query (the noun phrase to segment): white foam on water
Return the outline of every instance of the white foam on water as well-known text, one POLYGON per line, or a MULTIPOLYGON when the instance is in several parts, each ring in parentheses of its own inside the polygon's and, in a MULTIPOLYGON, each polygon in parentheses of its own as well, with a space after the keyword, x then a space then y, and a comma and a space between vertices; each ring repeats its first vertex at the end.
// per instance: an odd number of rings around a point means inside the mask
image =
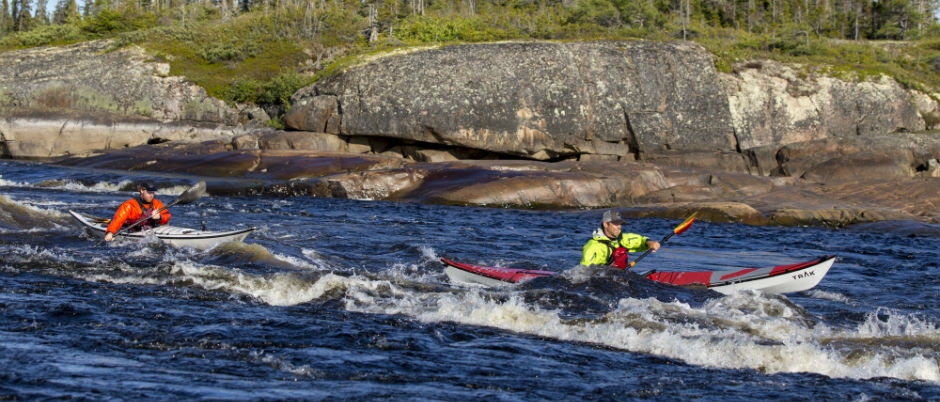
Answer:
POLYGON ((221 290, 232 293, 249 295, 258 299, 267 304, 279 306, 295 305, 321 299, 328 294, 346 289, 352 279, 330 273, 324 274, 315 280, 292 273, 279 273, 264 275, 251 274, 232 269, 215 266, 198 264, 190 261, 177 262, 173 268, 172 273, 189 280, 201 287, 212 290, 221 290))
POLYGON ((404 283, 408 282, 424 284, 429 283, 439 283, 443 278, 442 271, 432 270, 427 269, 428 265, 440 264, 440 258, 435 252, 433 248, 427 245, 414 245, 421 252, 421 258, 418 262, 409 261, 394 263, 382 270, 382 275, 391 279, 404 283))
MULTIPOLYGON (((871 312, 865 320, 854 326, 834 327, 820 321, 785 297, 764 295, 757 292, 741 292, 713 299, 697 306, 678 301, 665 302, 656 299, 623 298, 607 313, 600 317, 569 319, 559 310, 541 307, 528 303, 522 290, 410 286, 414 281, 405 281, 403 287, 394 273, 391 279, 376 279, 358 275, 343 276, 321 270, 262 274, 174 259, 169 279, 138 273, 139 268, 128 268, 126 277, 111 271, 87 279, 115 282, 144 283, 184 281, 206 289, 248 295, 270 305, 283 306, 320 301, 341 300, 348 311, 409 316, 424 322, 448 322, 497 328, 559 340, 597 344, 635 353, 646 353, 704 367, 757 370, 764 373, 809 372, 833 377, 862 379, 885 377, 940 383, 940 331, 937 324, 921 317, 901 314, 886 308, 871 312)), ((131 252, 129 257, 152 257, 147 247, 131 252)), ((408 277, 414 268, 406 265, 391 268, 408 277)), ((431 250, 427 257, 437 257, 431 250)))
POLYGON ((665 302, 654 299, 625 298, 609 313, 599 318, 566 320, 558 310, 545 309, 526 303, 523 293, 509 290, 492 293, 485 289, 474 288, 446 291, 413 290, 385 280, 327 274, 314 278, 285 273, 253 275, 224 268, 187 263, 178 263, 175 272, 202 287, 250 295, 270 305, 289 305, 340 297, 349 311, 412 316, 424 322, 449 322, 498 328, 560 340, 593 343, 638 353, 647 353, 707 367, 757 370, 766 373, 789 372, 810 372, 835 377, 867 379, 883 377, 940 382, 939 352, 940 334, 935 323, 881 309, 855 328, 833 328, 816 320, 798 306, 779 296, 770 297, 754 292, 743 292, 711 300, 697 307, 677 301, 665 302))
POLYGON ((32 186, 28 183, 22 182, 18 182, 5 179, 0 174, 0 186, 9 187, 19 188, 23 187, 27 187, 32 186))
POLYGON ((306 260, 293 256, 280 254, 276 253, 272 253, 273 257, 291 266, 299 268, 312 270, 322 268, 322 266, 311 262, 323 261, 321 259, 315 258, 311 258, 310 260, 306 260))
POLYGON ((840 302, 847 305, 857 305, 858 303, 854 300, 847 296, 840 293, 832 292, 825 291, 816 289, 811 289, 811 290, 804 292, 808 295, 815 298, 820 299, 833 301, 840 302))
POLYGON ((81 192, 104 193, 114 193, 120 195, 125 195, 129 192, 122 191, 122 189, 132 185, 132 181, 124 179, 116 183, 108 182, 97 182, 89 186, 77 181, 71 180, 64 180, 58 185, 49 186, 50 188, 81 192))
POLYGON ((447 294, 440 297, 437 310, 420 313, 418 317, 425 321, 447 321, 493 327, 557 339, 600 344, 633 352, 648 353, 703 366, 740 369, 748 368, 767 373, 786 372, 811 372, 834 377, 858 378, 891 377, 909 380, 940 382, 939 353, 936 347, 940 342, 936 325, 913 318, 891 316, 901 324, 883 326, 864 323, 859 328, 844 330, 841 347, 832 347, 831 333, 837 332, 823 324, 809 324, 808 319, 785 303, 765 300, 748 312, 740 308, 740 303, 729 303, 724 297, 695 308, 680 302, 664 303, 654 299, 623 299, 615 310, 600 319, 565 321, 554 311, 548 311, 527 305, 519 295, 503 300, 492 300, 476 289, 463 294, 447 294), (925 346, 912 349, 887 346, 865 340, 853 341, 853 337, 861 334, 902 337, 925 346))
POLYGON ((131 184, 131 180, 123 180, 117 183, 107 182, 98 182, 89 186, 81 182, 70 179, 66 179, 59 181, 45 181, 41 183, 17 182, 4 179, 0 175, 0 186, 19 188, 32 188, 38 186, 53 189, 59 189, 80 192, 107 193, 113 192, 122 193, 121 189, 131 184))
MULTIPOLYGON (((35 218, 56 218, 68 216, 65 212, 61 212, 56 208, 51 209, 43 208, 43 206, 56 205, 64 205, 62 204, 54 204, 50 203, 46 204, 40 203, 36 203, 31 201, 15 199, 0 194, 0 205, 7 205, 13 208, 19 208, 23 213, 35 218)), ((0 209, 0 213, 2 213, 3 209, 0 209)))

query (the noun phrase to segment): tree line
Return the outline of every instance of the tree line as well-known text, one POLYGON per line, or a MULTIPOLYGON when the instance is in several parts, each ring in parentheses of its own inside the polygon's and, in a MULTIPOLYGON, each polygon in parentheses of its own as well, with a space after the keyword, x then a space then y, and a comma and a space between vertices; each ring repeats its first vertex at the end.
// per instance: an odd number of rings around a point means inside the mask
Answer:
POLYGON ((194 23, 186 20, 191 8, 211 9, 215 18, 224 19, 251 13, 289 13, 301 17, 298 23, 302 36, 309 37, 340 23, 328 20, 330 15, 356 16, 355 23, 365 25, 360 33, 365 40, 374 42, 384 36, 422 41, 455 34, 474 40, 473 31, 484 32, 476 35, 477 39, 488 40, 495 24, 501 31, 509 30, 515 35, 558 37, 565 30, 595 35, 613 32, 642 32, 672 30, 686 38, 702 27, 726 28, 759 34, 775 34, 782 31, 792 34, 844 40, 917 40, 937 31, 938 0, 364 0, 360 1, 338 0, 88 0, 82 8, 73 0, 9 0, 3 0, 0 12, 0 36, 58 25, 68 25, 81 28, 86 35, 102 35, 148 28, 174 22, 194 23))

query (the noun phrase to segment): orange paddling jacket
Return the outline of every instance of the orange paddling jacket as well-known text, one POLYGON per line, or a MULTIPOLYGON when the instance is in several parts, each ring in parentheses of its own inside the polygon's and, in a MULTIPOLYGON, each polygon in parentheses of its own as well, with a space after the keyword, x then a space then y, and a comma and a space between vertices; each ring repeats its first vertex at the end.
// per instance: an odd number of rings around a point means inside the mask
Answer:
POLYGON ((170 212, 164 208, 164 204, 159 200, 155 199, 149 204, 140 199, 135 197, 127 200, 119 206, 106 231, 115 235, 124 225, 132 225, 140 220, 142 217, 151 215, 153 210, 160 210, 161 220, 148 219, 134 228, 140 230, 147 228, 154 227, 167 224, 171 217, 170 212))

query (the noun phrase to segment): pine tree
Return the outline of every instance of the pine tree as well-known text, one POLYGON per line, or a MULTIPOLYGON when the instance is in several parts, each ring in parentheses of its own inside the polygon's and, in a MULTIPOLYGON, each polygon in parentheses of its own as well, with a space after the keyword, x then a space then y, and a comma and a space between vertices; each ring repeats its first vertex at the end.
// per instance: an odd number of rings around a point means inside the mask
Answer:
POLYGON ((13 31, 22 32, 29 31, 33 26, 30 8, 30 4, 29 0, 14 0, 13 27, 13 31))
POLYGON ((45 25, 49 25, 49 20, 48 16, 47 7, 48 0, 36 0, 36 11, 33 18, 33 26, 45 25))
POLYGON ((9 11, 10 7, 8 0, 2 0, 0 12, 0 37, 12 31, 12 17, 9 11))
POLYGON ((79 22, 81 19, 76 0, 59 0, 54 11, 52 22, 59 25, 66 24, 71 24, 79 22))

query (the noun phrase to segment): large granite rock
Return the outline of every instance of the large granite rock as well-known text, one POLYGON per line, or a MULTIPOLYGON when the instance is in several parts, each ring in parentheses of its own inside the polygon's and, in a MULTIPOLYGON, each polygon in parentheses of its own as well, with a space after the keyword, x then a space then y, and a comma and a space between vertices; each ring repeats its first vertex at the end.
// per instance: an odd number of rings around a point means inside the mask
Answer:
POLYGON ((2 156, 16 158, 49 158, 67 155, 82 155, 161 141, 202 141, 218 138, 229 138, 246 128, 260 125, 268 118, 261 109, 253 106, 230 106, 221 100, 208 96, 204 89, 190 82, 184 77, 170 75, 170 64, 158 61, 137 46, 113 49, 111 41, 94 41, 67 46, 0 52, 0 135, 2 156))
POLYGON ((306 131, 325 131, 352 136, 383 136, 412 141, 477 149, 545 161, 588 155, 603 155, 625 160, 641 159, 647 154, 736 149, 727 98, 721 91, 711 55, 692 43, 614 42, 568 43, 532 43, 528 42, 447 46, 391 55, 347 70, 296 93, 286 120, 289 128, 306 131))
POLYGON ((764 152, 768 148, 772 151, 791 144, 830 139, 851 141, 855 138, 891 133, 922 131, 927 127, 923 115, 936 109, 937 105, 921 98, 919 92, 905 90, 896 81, 882 76, 860 82, 849 82, 811 72, 807 74, 797 66, 788 66, 766 60, 738 64, 732 76, 722 76, 725 83, 739 149, 752 155, 756 173, 769 174, 775 169, 777 164, 775 152, 764 152))
POLYGON ((798 66, 786 66, 769 60, 740 63, 731 75, 716 72, 710 54, 691 43, 595 42, 587 43, 504 43, 447 46, 389 55, 349 68, 295 94, 286 122, 289 128, 304 131, 326 132, 351 137, 390 137, 403 141, 446 145, 538 160, 580 159, 643 160, 671 166, 736 171, 767 176, 778 169, 776 150, 785 145, 823 139, 848 139, 886 133, 922 131, 927 127, 924 115, 934 115, 939 107, 922 93, 907 90, 887 77, 845 82, 798 66))

